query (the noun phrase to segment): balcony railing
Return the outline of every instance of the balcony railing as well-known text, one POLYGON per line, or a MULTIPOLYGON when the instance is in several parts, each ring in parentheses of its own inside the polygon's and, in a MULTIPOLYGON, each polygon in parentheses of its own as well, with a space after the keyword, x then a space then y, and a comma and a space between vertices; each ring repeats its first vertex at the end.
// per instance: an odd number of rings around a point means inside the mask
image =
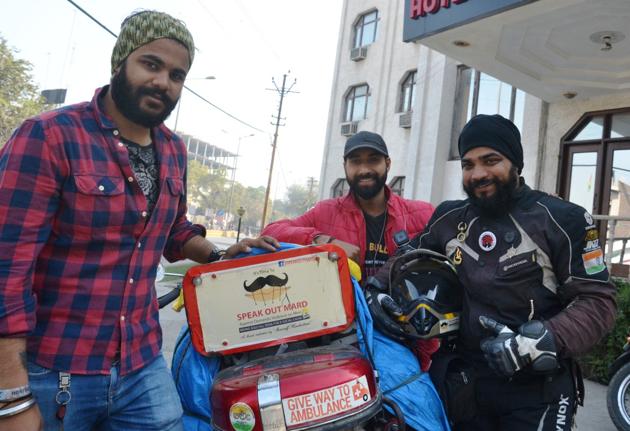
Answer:
POLYGON ((593 219, 600 221, 607 222, 608 224, 607 234, 605 240, 605 258, 607 266, 610 268, 612 263, 624 264, 626 265, 630 264, 630 250, 628 250, 628 243, 630 240, 630 236, 622 235, 618 234, 618 226, 620 222, 630 222, 630 216, 592 215, 593 219), (627 263, 625 262, 626 251, 628 251, 629 259, 627 263))

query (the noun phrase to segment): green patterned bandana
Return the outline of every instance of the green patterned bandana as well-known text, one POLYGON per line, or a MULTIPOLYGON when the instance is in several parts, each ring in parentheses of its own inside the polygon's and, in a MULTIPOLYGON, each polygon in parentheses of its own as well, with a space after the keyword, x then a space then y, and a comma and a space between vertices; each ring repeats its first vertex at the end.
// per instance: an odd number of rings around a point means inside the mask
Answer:
POLYGON ((176 40, 182 44, 187 48, 191 66, 194 56, 194 42, 192 36, 182 21, 174 18, 168 14, 156 11, 142 11, 131 15, 124 20, 121 26, 121 30, 113 50, 111 60, 111 65, 112 73, 133 51, 142 46, 155 40, 162 38, 168 38, 176 40))

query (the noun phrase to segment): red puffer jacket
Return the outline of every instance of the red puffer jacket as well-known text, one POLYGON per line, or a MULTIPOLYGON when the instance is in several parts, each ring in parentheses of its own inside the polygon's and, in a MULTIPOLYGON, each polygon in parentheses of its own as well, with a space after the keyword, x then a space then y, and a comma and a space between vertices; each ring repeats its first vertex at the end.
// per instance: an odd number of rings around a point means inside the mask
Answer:
MULTIPOLYGON (((358 246, 361 251, 361 262, 357 262, 362 268, 366 247, 366 228, 364 215, 351 193, 342 197, 320 201, 310 210, 303 215, 292 220, 286 219, 272 223, 265 227, 262 234, 272 236, 280 241, 304 245, 312 244, 314 237, 321 234, 330 235, 338 239, 358 246)), ((393 239, 393 234, 401 230, 405 230, 411 238, 422 232, 433 212, 433 205, 422 201, 406 200, 393 193, 387 186, 385 192, 388 200, 387 207, 387 220, 385 234, 386 246, 391 255, 397 249, 393 239)))
MULTIPOLYGON (((362 268, 366 247, 366 226, 362 211, 350 193, 342 197, 320 201, 310 210, 303 215, 292 220, 286 219, 272 223, 265 227, 262 234, 272 236, 280 241, 304 245, 312 244, 314 237, 320 234, 330 235, 338 239, 358 246, 361 251, 359 264, 362 268)), ((401 230, 405 230, 411 238, 422 232, 433 212, 433 206, 427 202, 408 200, 404 199, 393 193, 387 186, 385 192, 388 200, 387 209, 388 213, 385 234, 387 250, 392 254, 397 249, 393 239, 393 234, 401 230)), ((413 348, 419 358, 422 368, 425 372, 430 364, 431 356, 439 346, 439 342, 435 340, 419 341, 413 348)))

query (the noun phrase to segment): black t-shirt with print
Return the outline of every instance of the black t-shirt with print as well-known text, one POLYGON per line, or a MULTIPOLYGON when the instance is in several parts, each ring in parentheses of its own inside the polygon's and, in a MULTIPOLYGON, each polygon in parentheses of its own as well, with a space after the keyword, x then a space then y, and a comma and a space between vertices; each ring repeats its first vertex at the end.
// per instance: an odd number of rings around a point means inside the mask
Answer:
POLYGON ((387 213, 385 212, 375 218, 364 212, 364 217, 366 225, 366 247, 364 265, 362 269, 363 275, 363 279, 375 274, 380 267, 385 264, 389 256, 385 240, 385 227, 387 220, 387 213))
POLYGON ((143 146, 123 138, 121 140, 125 145, 128 151, 130 164, 137 181, 147 200, 147 210, 150 215, 154 208, 159 194, 159 165, 155 148, 153 143, 147 146, 143 146))

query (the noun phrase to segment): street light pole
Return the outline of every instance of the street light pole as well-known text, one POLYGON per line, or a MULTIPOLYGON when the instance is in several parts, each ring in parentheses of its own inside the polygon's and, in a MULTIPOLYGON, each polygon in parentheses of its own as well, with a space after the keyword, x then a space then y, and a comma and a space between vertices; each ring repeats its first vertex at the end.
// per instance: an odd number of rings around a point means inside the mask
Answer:
POLYGON ((237 211, 238 217, 239 215, 236 242, 238 243, 240 239, 240 235, 241 225, 242 218, 245 212, 245 209, 241 206, 240 206, 237 211))
MULTIPOLYGON (((238 159, 240 152, 241 139, 245 139, 256 135, 253 133, 245 136, 238 137, 238 141, 235 160, 232 173, 231 184, 227 207, 225 213, 230 212, 231 215, 231 208, 233 196, 235 181, 236 172, 238 163, 238 159)), ((227 222, 226 224, 226 231, 227 229, 227 222)), ((240 219, 239 222, 240 225, 240 219)))

